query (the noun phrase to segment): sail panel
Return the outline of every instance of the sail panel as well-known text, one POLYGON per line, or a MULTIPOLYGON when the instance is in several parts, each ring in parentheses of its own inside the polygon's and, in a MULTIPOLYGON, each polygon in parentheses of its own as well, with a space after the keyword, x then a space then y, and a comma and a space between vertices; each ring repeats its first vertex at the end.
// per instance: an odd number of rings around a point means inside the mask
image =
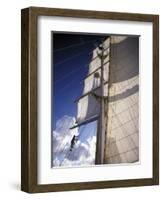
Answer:
POLYGON ((111 52, 110 77, 109 101, 108 106, 108 119, 107 132, 105 154, 105 163, 115 164, 118 163, 131 163, 139 161, 139 63, 138 38, 132 37, 121 37, 113 36, 111 42, 112 40, 111 52))
MULTIPOLYGON (((104 92, 103 96, 104 98, 108 97, 108 83, 105 83, 104 86, 104 92)), ((102 96, 101 91, 101 87, 98 88, 93 92, 100 97, 102 96)))
POLYGON ((78 101, 77 110, 78 108, 77 117, 77 123, 81 123, 86 120, 96 115, 99 115, 100 111, 100 104, 98 100, 91 94, 87 95, 82 98, 78 101))
POLYGON ((92 55, 92 59, 93 61, 96 57, 97 59, 97 53, 98 47, 96 47, 93 51, 92 55))
MULTIPOLYGON (((101 69, 98 67, 102 66, 101 65, 101 59, 97 54, 98 48, 97 48, 93 51, 93 55, 92 60, 89 66, 89 69, 88 76, 85 78, 84 83, 83 95, 86 95, 79 99, 77 107, 78 108, 77 115, 77 122, 80 123, 89 118, 100 114, 100 102, 102 96, 101 91, 101 69), (91 94, 91 90, 92 92, 96 95, 91 94), (100 69, 98 70, 97 70, 98 68, 100 69)), ((108 38, 104 43, 105 52, 103 53, 107 55, 104 59, 103 71, 104 85, 104 92, 103 96, 107 97, 108 93, 108 83, 107 85, 109 74, 109 52, 110 38, 108 38)))
POLYGON ((122 42, 127 39, 127 36, 111 36, 111 44, 117 44, 122 42))
MULTIPOLYGON (((107 107, 108 110, 107 115, 107 131, 106 135, 105 158, 105 163, 130 163, 139 161, 139 60, 138 43, 138 39, 134 37, 118 36, 111 36, 111 58, 109 58, 110 53, 104 60, 104 97, 109 100, 107 107)), ((101 69, 97 70, 101 66, 101 61, 97 54, 97 47, 93 52, 93 57, 91 62, 89 68, 88 76, 85 78, 84 83, 83 97, 80 98, 78 102, 78 107, 77 122, 80 123, 96 115, 100 115, 100 105, 101 89, 100 85, 101 69), (94 94, 91 93, 92 90, 94 94)), ((107 53, 110 49, 110 37, 104 42, 107 53)))
MULTIPOLYGON (((83 94, 85 94, 94 89, 100 86, 101 76, 101 69, 97 70, 96 72, 89 76, 84 80, 84 87, 83 94), (98 77, 96 77, 95 73, 98 75, 100 76, 98 77)), ((109 71, 109 63, 108 61, 105 65, 104 63, 103 70, 104 82, 107 82, 108 81, 109 71)))
MULTIPOLYGON (((97 47, 95 50, 94 48, 92 60, 89 65, 89 73, 87 74, 90 74, 95 71, 95 70, 101 66, 101 59, 99 58, 97 53, 99 50, 97 47)), ((104 64, 108 63, 109 62, 109 58, 110 44, 110 38, 108 38, 104 41, 103 46, 104 44, 104 50, 105 48, 104 54, 109 55, 107 56, 106 56, 104 60, 104 64)))
POLYGON ((90 74, 95 71, 95 70, 101 66, 101 61, 99 57, 97 56, 90 62, 89 67, 89 73, 87 74, 90 74))
MULTIPOLYGON (((95 76, 94 72, 93 74, 87 77, 84 81, 84 87, 83 94, 85 94, 96 88, 100 86, 100 78, 101 77, 96 77, 95 76)), ((97 71, 95 72, 99 74, 99 76, 101 75, 101 70, 100 69, 97 71)))
POLYGON ((120 101, 110 103, 109 108, 109 118, 110 116, 107 134, 106 156, 107 163, 112 163, 134 162, 139 161, 139 116, 138 112, 139 108, 138 103, 138 95, 134 94, 123 100, 123 103, 120 101))

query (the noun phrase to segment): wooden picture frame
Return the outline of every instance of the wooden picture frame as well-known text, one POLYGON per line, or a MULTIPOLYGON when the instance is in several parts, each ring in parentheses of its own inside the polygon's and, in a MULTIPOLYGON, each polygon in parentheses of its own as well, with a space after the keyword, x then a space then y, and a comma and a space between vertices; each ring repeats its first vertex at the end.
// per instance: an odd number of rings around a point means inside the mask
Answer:
POLYGON ((122 187, 138 186, 159 185, 159 15, 143 14, 136 14, 126 13, 110 12, 75 10, 52 8, 29 7, 29 8, 22 9, 21 14, 21 117, 21 181, 21 190, 30 193, 44 192, 65 191, 72 190, 95 189, 122 187), (37 104, 37 54, 37 20, 39 16, 56 16, 80 18, 91 19, 103 19, 131 21, 146 22, 151 22, 153 25, 153 151, 153 177, 151 178, 132 179, 124 180, 101 181, 89 182, 79 182, 76 179, 76 183, 50 184, 42 185, 37 183, 38 172, 37 169, 38 165, 37 160, 37 120, 38 115, 37 104))

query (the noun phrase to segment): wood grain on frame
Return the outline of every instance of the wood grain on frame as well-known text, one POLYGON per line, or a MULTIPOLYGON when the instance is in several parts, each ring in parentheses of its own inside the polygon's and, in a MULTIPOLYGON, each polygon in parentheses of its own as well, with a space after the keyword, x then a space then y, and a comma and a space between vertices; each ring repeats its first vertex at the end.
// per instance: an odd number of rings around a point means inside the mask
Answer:
POLYGON ((140 186, 151 185, 155 185, 159 184, 159 15, 124 13, 107 12, 61 9, 49 8, 29 7, 31 8, 22 9, 21 14, 21 50, 22 48, 21 57, 21 127, 21 188, 23 191, 31 193, 42 192, 64 191, 71 190, 94 189, 120 187, 140 186), (79 183, 52 184, 42 185, 38 185, 37 180, 37 17, 41 15, 44 16, 58 16, 82 18, 101 19, 122 20, 148 22, 153 22, 153 178, 125 180, 107 181, 103 181, 79 183))

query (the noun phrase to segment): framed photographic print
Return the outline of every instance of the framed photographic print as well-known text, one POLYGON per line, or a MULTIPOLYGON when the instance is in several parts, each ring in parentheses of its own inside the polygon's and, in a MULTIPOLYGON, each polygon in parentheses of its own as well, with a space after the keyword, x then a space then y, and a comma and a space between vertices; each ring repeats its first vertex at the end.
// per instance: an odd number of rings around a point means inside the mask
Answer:
POLYGON ((47 8, 31 7, 22 10, 21 16, 22 22, 22 89, 22 93, 21 160, 21 186, 22 190, 30 193, 104 188, 138 186, 159 185, 159 19, 159 15, 104 12, 47 8))

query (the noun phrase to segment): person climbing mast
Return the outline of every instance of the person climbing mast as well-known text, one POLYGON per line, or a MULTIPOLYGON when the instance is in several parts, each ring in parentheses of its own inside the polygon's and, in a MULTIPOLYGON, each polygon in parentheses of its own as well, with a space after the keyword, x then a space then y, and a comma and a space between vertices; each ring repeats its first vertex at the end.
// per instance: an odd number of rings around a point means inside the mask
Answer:
POLYGON ((74 146, 77 141, 78 137, 74 135, 71 141, 70 151, 72 151, 72 150, 74 146))

